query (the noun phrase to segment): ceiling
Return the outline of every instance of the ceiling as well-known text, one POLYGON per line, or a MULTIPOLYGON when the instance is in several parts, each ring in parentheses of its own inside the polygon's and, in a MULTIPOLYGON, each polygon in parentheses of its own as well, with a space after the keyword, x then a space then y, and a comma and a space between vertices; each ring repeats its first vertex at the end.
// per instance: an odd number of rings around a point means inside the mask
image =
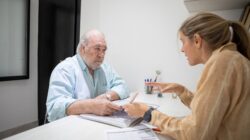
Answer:
POLYGON ((242 9, 248 4, 246 3, 250 3, 250 0, 184 0, 184 2, 186 6, 189 11, 189 12, 206 11, 226 10, 238 9, 242 9))

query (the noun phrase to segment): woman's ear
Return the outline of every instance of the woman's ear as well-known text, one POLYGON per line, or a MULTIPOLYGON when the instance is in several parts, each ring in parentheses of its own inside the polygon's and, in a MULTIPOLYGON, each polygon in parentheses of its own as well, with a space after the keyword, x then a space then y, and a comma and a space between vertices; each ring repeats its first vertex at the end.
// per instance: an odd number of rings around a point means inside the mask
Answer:
POLYGON ((196 48, 200 49, 202 46, 202 39, 200 35, 196 33, 195 35, 194 33, 194 43, 196 48))

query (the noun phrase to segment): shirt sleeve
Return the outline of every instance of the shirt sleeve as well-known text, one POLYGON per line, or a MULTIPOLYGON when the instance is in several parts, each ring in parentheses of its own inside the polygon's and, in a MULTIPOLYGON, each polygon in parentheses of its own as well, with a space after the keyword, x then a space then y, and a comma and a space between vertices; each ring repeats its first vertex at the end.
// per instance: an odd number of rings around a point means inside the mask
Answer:
POLYGON ((120 98, 120 99, 124 99, 128 97, 129 95, 129 91, 128 87, 125 82, 126 81, 122 79, 122 78, 110 65, 106 64, 105 63, 104 67, 107 78, 108 86, 110 89, 111 90, 116 92, 120 98))
POLYGON ((73 97, 74 77, 72 70, 63 68, 56 67, 53 71, 51 75, 48 93, 47 101, 46 106, 47 104, 48 120, 50 122, 56 120, 65 116, 66 116, 66 110, 68 106, 76 100, 73 97))
POLYGON ((226 113, 228 107, 230 103, 230 97, 228 94, 233 91, 234 83, 237 74, 236 69, 234 65, 235 63, 224 62, 230 60, 218 60, 213 63, 209 64, 204 70, 196 91, 195 95, 192 101, 190 106, 192 111, 192 114, 182 119, 178 119, 164 114, 156 110, 152 112, 152 119, 150 123, 158 127, 162 130, 161 133, 168 135, 176 139, 185 140, 190 140, 199 139, 206 140, 215 139, 217 133, 222 123, 224 117, 226 113))

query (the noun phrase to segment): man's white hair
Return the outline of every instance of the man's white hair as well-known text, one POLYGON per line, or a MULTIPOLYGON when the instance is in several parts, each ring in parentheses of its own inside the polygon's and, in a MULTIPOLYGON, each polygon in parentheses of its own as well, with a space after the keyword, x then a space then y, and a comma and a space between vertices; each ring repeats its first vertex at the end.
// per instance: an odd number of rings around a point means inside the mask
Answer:
POLYGON ((85 33, 85 34, 81 36, 80 40, 76 49, 76 53, 79 54, 80 52, 80 48, 83 47, 88 44, 88 42, 90 38, 91 37, 97 35, 102 35, 104 38, 104 34, 101 32, 95 29, 91 30, 85 33))

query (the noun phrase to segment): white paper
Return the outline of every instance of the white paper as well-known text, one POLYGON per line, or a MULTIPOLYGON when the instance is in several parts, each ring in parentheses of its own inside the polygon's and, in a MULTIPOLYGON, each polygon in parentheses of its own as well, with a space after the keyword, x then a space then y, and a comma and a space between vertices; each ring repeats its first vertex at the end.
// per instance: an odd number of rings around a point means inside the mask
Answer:
POLYGON ((159 140, 154 131, 152 131, 152 129, 142 125, 141 125, 137 127, 128 128, 118 129, 107 130, 106 133, 106 139, 109 140, 159 140))
POLYGON ((122 111, 119 111, 115 113, 111 116, 99 116, 91 114, 82 114, 80 115, 82 118, 98 122, 107 124, 122 128, 128 127, 132 126, 130 125, 135 123, 132 123, 139 119, 137 118, 132 118, 128 116, 126 112, 122 111))
MULTIPOLYGON (((133 118, 129 117, 125 111, 119 111, 114 113, 110 116, 99 116, 92 114, 82 114, 80 115, 82 118, 98 122, 111 125, 118 127, 123 128, 134 126, 138 124, 142 121, 142 118, 133 118)), ((117 105, 121 106, 128 103, 128 99, 124 99, 126 100, 119 100, 111 102, 117 105)), ((158 108, 159 106, 154 104, 150 104, 146 103, 147 104, 150 106, 155 107, 153 108, 158 108)))
MULTIPOLYGON (((113 101, 112 103, 117 104, 115 105, 124 106, 122 105, 128 104, 130 99, 128 98, 126 99, 113 101)), ((159 108, 159 105, 153 104, 151 103, 147 103, 143 102, 146 104, 149 106, 150 106, 156 109, 159 108)))

